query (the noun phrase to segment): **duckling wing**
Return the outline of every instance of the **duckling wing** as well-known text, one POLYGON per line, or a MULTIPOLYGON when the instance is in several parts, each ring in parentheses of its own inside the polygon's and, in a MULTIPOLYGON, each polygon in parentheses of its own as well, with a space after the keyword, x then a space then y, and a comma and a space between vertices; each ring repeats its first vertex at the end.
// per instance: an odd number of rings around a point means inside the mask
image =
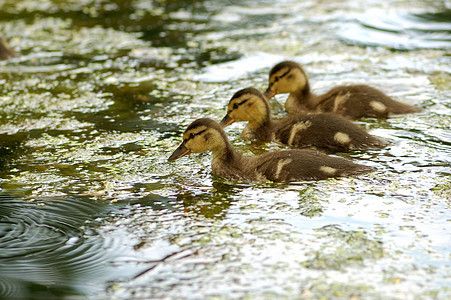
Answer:
POLYGON ((277 141, 290 146, 301 148, 313 146, 334 151, 346 151, 360 149, 381 148, 387 144, 385 142, 374 137, 367 133, 364 129, 348 120, 336 115, 328 114, 311 114, 300 116, 289 116, 279 121, 276 126, 274 135, 277 141))
POLYGON ((320 102, 318 105, 319 110, 323 112, 329 112, 343 116, 351 119, 355 119, 363 117, 370 117, 385 118, 391 114, 397 114, 417 112, 422 109, 396 101, 379 90, 365 85, 351 85, 349 86, 342 86, 334 88, 327 93, 321 96, 320 102))
POLYGON ((310 180, 316 180, 342 176, 353 175, 369 172, 372 168, 365 166, 356 164, 340 158, 332 157, 309 150, 290 150, 288 151, 281 151, 264 154, 256 157, 254 162, 255 166, 255 175, 258 181, 287 181, 310 180))

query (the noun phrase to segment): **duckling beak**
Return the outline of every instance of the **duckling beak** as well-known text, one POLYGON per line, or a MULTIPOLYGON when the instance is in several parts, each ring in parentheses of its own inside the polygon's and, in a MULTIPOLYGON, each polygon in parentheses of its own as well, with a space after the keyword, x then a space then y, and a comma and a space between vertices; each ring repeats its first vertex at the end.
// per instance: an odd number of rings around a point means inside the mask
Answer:
POLYGON ((264 96, 268 99, 270 99, 276 95, 276 92, 271 90, 269 86, 268 89, 265 91, 264 96))
POLYGON ((235 119, 231 118, 228 113, 221 121, 220 124, 222 127, 226 127, 231 124, 235 122, 235 119))
POLYGON ((189 155, 191 152, 191 150, 187 149, 185 146, 185 142, 182 142, 180 145, 172 154, 168 159, 168 161, 173 161, 186 155, 189 155))

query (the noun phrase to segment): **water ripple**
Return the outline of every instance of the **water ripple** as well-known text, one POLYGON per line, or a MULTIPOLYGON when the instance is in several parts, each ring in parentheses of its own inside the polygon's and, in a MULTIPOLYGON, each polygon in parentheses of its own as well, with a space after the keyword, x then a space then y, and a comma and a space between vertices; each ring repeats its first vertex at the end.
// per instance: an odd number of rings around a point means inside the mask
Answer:
POLYGON ((355 22, 349 23, 343 26, 340 35, 342 39, 352 44, 360 44, 372 46, 384 46, 390 48, 399 50, 424 49, 451 49, 451 20, 449 11, 423 14, 415 14, 387 13, 383 11, 373 10, 357 17, 355 22))
POLYGON ((62 291, 66 294, 82 294, 87 289, 99 289, 95 286, 100 280, 105 281, 105 276, 99 276, 108 272, 108 264, 118 253, 121 246, 120 241, 99 236, 93 228, 86 223, 105 209, 102 205, 76 198, 63 199, 59 200, 47 199, 43 202, 29 202, 0 193, 0 297, 26 297, 44 288, 48 291, 46 296, 56 295, 62 291), (76 281, 83 277, 90 284, 83 284, 76 281))

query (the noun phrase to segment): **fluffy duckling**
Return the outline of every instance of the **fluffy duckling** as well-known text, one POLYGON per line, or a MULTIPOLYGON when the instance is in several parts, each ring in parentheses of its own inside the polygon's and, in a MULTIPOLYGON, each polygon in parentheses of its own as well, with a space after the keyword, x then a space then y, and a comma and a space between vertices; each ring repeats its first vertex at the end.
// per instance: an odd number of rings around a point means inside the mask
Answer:
POLYGON ((317 180, 340 176, 355 175, 371 171, 372 167, 356 164, 340 158, 332 157, 309 150, 293 150, 270 152, 257 156, 244 156, 232 147, 221 125, 207 117, 195 121, 188 126, 183 135, 183 141, 167 160, 172 161, 189 154, 211 151, 213 155, 212 164, 212 171, 218 176, 232 180, 253 181, 265 182, 270 181, 284 181, 317 180))
POLYGON ((0 60, 3 60, 17 55, 14 51, 5 40, 1 37, 0 38, 0 60))
POLYGON ((306 112, 325 112, 332 113, 343 116, 350 119, 357 119, 363 117, 368 117, 385 118, 389 115, 419 112, 421 108, 402 103, 394 100, 377 89, 364 85, 359 85, 339 86, 322 95, 316 95, 311 93, 308 79, 306 74, 302 68, 298 63, 290 61, 284 61, 274 66, 269 74, 269 84, 265 94, 268 99, 279 93, 290 93, 285 105, 286 110, 291 113, 306 112))
POLYGON ((332 151, 338 151, 361 150, 372 148, 381 148, 387 145, 387 143, 370 135, 366 131, 356 124, 339 116, 325 113, 304 115, 291 115, 278 120, 273 120, 271 114, 268 102, 262 94, 254 88, 246 88, 235 93, 232 97, 228 105, 227 113, 220 124, 225 127, 236 121, 249 121, 242 134, 243 138, 264 141, 273 141, 299 148, 314 146, 332 151))

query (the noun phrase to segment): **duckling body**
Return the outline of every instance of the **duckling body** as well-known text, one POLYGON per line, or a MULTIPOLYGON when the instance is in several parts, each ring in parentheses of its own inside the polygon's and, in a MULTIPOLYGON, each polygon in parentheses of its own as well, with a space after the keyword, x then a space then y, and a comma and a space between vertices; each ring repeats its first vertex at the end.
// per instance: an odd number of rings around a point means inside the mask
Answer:
POLYGON ((339 86, 322 95, 316 95, 311 93, 307 75, 300 65, 295 62, 289 61, 285 61, 274 66, 270 72, 269 79, 269 84, 265 94, 269 98, 278 93, 288 93, 290 94, 285 104, 285 108, 289 113, 312 112, 324 112, 336 114, 351 119, 357 119, 363 117, 368 117, 385 118, 390 115, 410 113, 422 111, 420 108, 396 101, 379 90, 366 85, 359 85, 339 86))
POLYGON ((369 134, 359 126, 339 116, 325 113, 302 115, 290 115, 281 119, 277 120, 272 119, 268 103, 262 94, 257 90, 253 88, 246 88, 235 93, 229 102, 227 114, 221 122, 221 125, 226 126, 236 121, 249 121, 242 134, 243 138, 264 141, 273 141, 297 148, 303 148, 312 146, 333 151, 339 151, 360 150, 381 148, 387 145, 387 143, 369 134))
POLYGON ((372 168, 367 166, 356 164, 340 158, 332 157, 309 150, 294 150, 270 152, 257 156, 245 156, 234 150, 221 126, 213 120, 204 118, 205 119, 199 119, 190 124, 183 135, 183 141, 179 147, 175 150, 168 160, 171 161, 194 152, 195 153, 211 151, 213 155, 212 164, 212 170, 214 174, 227 179, 234 180, 266 182, 267 180, 278 182, 284 181, 317 180, 335 177, 354 175, 370 172, 372 168))
POLYGON ((1 37, 0 38, 0 60, 4 60, 17 55, 14 51, 5 40, 1 37))

